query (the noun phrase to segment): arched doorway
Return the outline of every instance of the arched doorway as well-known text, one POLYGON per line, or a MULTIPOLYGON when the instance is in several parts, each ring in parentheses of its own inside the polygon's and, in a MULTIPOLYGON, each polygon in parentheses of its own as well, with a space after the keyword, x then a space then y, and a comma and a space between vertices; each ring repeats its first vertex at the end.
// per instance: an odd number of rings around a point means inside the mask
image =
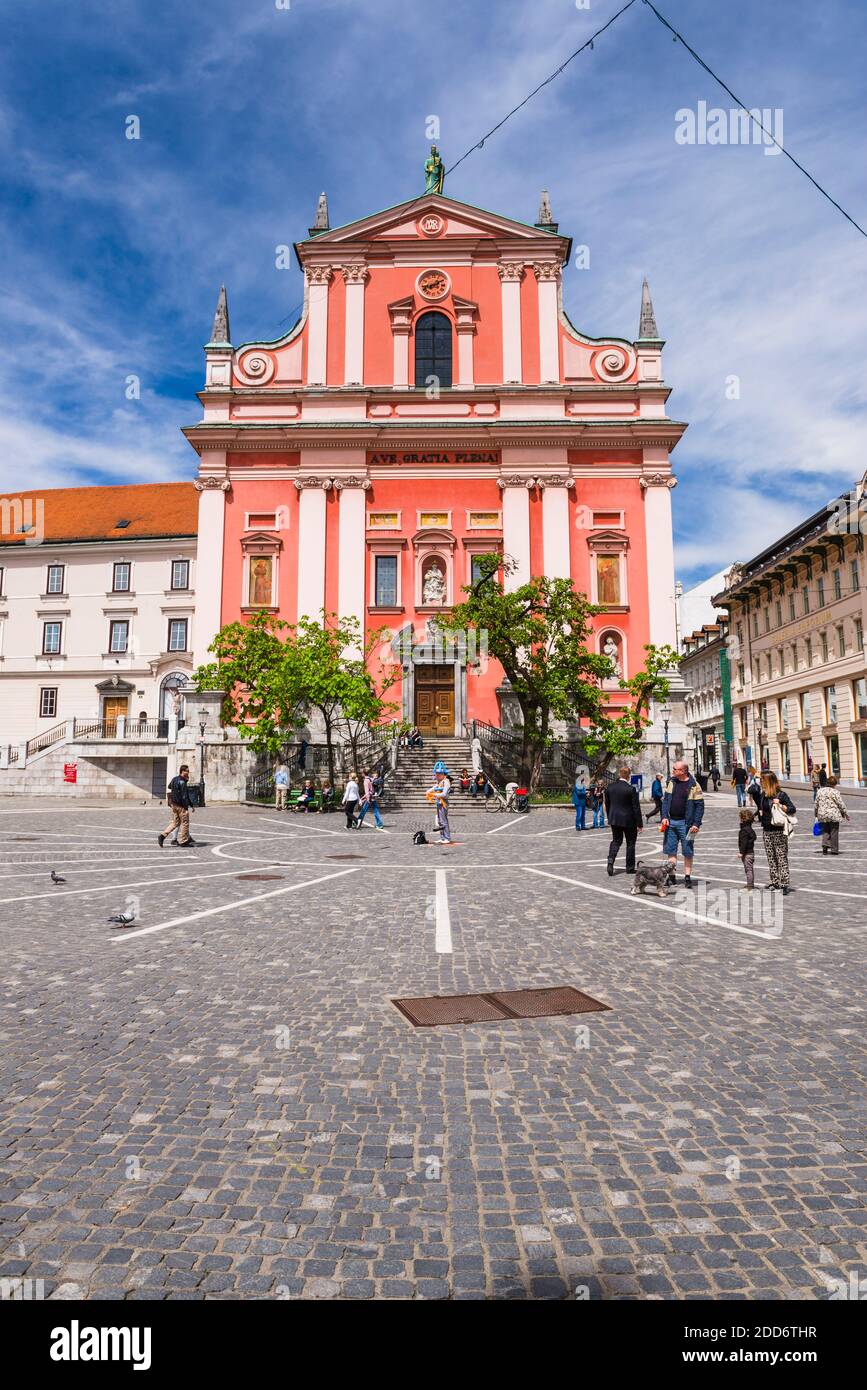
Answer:
POLYGON ((183 727, 185 716, 185 698, 183 693, 188 683, 188 676, 186 672, 175 671, 166 675, 161 682, 160 687, 159 720, 164 721, 177 717, 179 723, 179 727, 183 727))

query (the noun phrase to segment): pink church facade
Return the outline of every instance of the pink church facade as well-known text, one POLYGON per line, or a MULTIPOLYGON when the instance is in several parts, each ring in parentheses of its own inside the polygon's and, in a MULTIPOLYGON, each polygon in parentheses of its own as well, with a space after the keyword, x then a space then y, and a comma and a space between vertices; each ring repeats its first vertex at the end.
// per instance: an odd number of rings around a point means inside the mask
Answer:
MULTIPOLYGON (((568 577, 604 609, 594 620, 594 640, 628 677, 641 667, 646 642, 676 644, 670 454, 686 426, 667 417, 662 348, 645 284, 638 339, 590 339, 572 326, 562 308, 562 276, 568 271, 571 243, 552 221, 545 196, 537 224, 524 224, 433 193, 332 230, 322 201, 312 234, 294 247, 306 281, 300 321, 279 341, 232 344, 224 291, 207 347, 202 421, 184 432, 199 456, 199 571, 196 661, 208 660, 207 646, 221 625, 257 612, 270 611, 289 622, 326 611, 355 618, 366 633, 383 628, 402 675, 389 693, 404 715, 431 733, 460 734, 470 720, 503 723, 502 670, 472 651, 430 643, 430 619, 460 600, 477 556, 493 550, 511 557, 506 584, 515 587, 534 574, 568 577)), ((611 681, 611 707, 622 698, 611 681)))

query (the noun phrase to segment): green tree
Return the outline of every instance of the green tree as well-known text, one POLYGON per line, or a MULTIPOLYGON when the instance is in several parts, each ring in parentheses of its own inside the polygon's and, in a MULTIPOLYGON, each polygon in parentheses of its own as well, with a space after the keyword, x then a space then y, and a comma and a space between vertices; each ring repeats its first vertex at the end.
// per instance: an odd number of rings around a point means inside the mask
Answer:
POLYGON ((303 727, 311 707, 320 713, 325 730, 330 779, 335 777, 334 738, 341 726, 354 726, 357 746, 358 726, 376 724, 392 709, 383 696, 395 678, 395 668, 383 666, 376 681, 368 668, 373 649, 382 638, 381 631, 372 632, 364 642, 358 621, 322 611, 321 622, 307 617, 292 625, 270 614, 255 614, 246 622, 232 622, 221 629, 208 649, 217 659, 193 673, 196 682, 228 691, 224 707, 230 723, 261 752, 273 756, 279 753, 288 733, 303 727))
POLYGON ((632 696, 630 706, 612 718, 606 712, 607 695, 601 681, 614 675, 611 659, 588 648, 593 629, 591 618, 605 609, 593 604, 566 579, 537 576, 507 592, 499 574, 513 572, 513 566, 496 553, 479 557, 477 580, 464 588, 467 598, 438 622, 444 632, 473 631, 479 644, 500 663, 522 712, 519 777, 533 790, 538 784, 544 751, 552 741, 552 721, 559 720, 583 724, 589 729, 587 747, 597 759, 597 775, 615 755, 629 756, 638 749, 650 698, 668 692, 660 671, 677 660, 672 650, 647 648, 648 665, 630 680, 618 684, 632 696))

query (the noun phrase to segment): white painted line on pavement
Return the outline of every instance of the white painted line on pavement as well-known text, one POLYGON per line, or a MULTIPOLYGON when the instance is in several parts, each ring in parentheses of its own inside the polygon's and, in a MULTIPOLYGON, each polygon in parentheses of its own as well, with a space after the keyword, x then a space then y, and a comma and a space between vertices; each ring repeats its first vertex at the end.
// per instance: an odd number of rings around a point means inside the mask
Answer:
POLYGON ((552 873, 536 868, 525 868, 525 871, 620 899, 622 903, 626 899, 642 903, 646 907, 680 915, 682 921, 700 923, 771 941, 779 941, 779 935, 766 933, 749 928, 724 922, 696 913, 687 913, 682 908, 665 903, 658 898, 650 898, 642 894, 625 894, 591 883, 552 873))
POLYGON ((238 909, 247 905, 303 889, 342 876, 359 872, 359 868, 350 868, 331 873, 277 890, 273 890, 185 916, 136 930, 125 929, 111 938, 113 942, 123 942, 181 925, 238 909))
POLYGON ((483 833, 488 834, 496 833, 504 829, 512 828, 517 824, 526 824, 525 818, 517 815, 514 819, 505 821, 505 822, 492 828, 492 829, 483 833))
MULTIPOLYGON (((112 884, 105 886, 93 886, 81 889, 56 889, 52 892, 24 895, 0 899, 0 906, 11 903, 50 898, 61 900, 70 896, 111 892, 120 892, 126 889, 147 886, 168 886, 175 883, 195 880, 199 881, 238 875, 238 867, 231 870, 202 874, 187 874, 169 878, 162 877, 154 879, 112 884)), ((257 870, 290 867, 283 863, 262 863, 257 860, 257 870)), ((209 861, 199 861, 204 868, 209 861)), ((306 863, 298 867, 310 867, 306 863)))
POLYGON ((447 882, 445 871, 438 868, 435 872, 436 888, 436 910, 435 949, 438 954, 451 954, 453 950, 447 882))

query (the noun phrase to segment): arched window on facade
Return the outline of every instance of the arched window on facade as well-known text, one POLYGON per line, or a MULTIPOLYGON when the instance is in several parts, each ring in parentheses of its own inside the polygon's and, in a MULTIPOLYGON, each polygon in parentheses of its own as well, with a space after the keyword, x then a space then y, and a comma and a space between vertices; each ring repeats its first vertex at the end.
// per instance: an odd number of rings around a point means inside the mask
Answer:
POLYGON ((434 377, 442 388, 452 387, 452 367, 453 355, 451 322, 447 316, 438 312, 428 312, 421 316, 415 327, 415 386, 424 388, 429 385, 429 378, 434 377))

